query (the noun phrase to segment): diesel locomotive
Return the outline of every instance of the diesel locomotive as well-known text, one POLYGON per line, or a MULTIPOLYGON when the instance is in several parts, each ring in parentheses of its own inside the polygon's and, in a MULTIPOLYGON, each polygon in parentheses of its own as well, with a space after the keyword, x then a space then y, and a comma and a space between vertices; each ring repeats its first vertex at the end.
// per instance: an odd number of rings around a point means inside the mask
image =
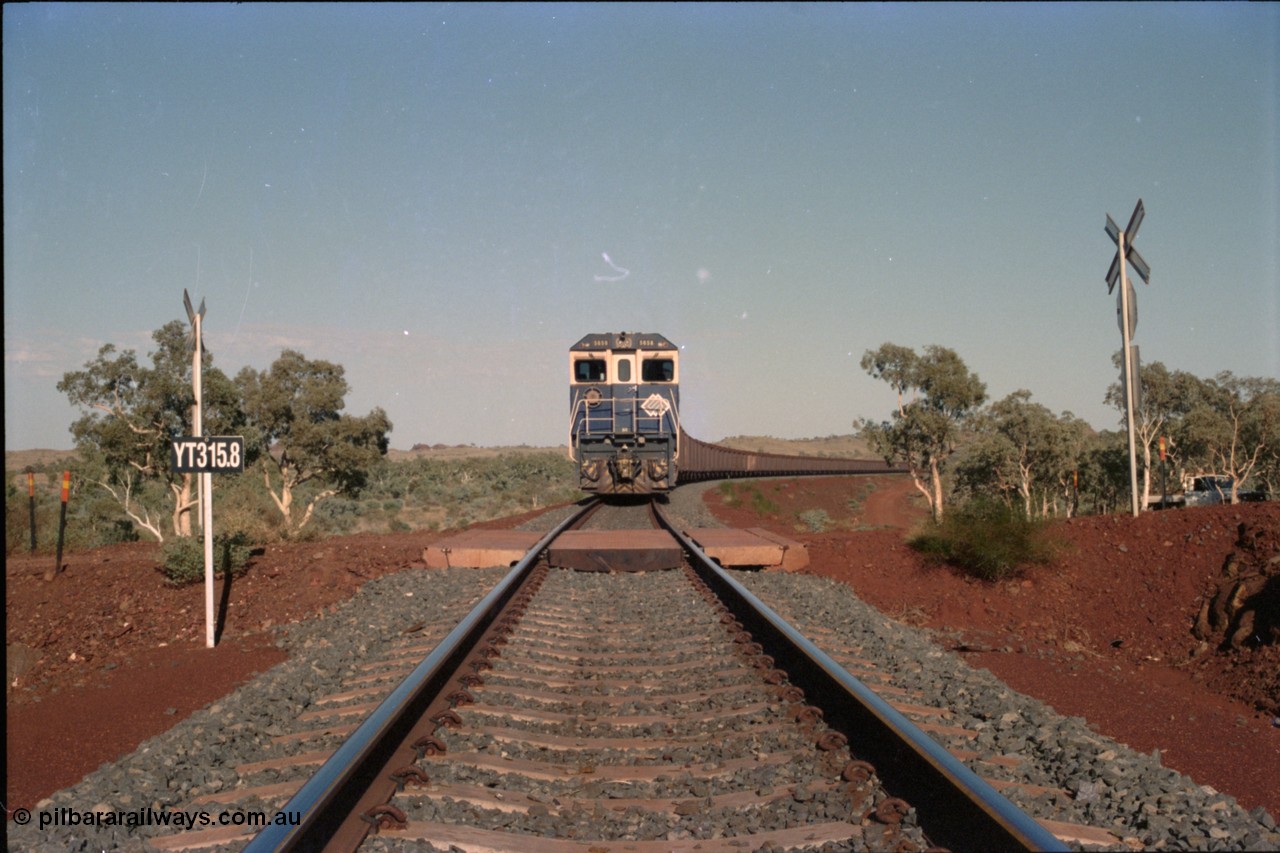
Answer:
POLYGON ((666 492, 675 486, 678 474, 682 434, 679 417, 679 349, 659 334, 619 332, 586 335, 570 348, 570 426, 569 453, 578 465, 580 489, 605 494, 645 494, 666 492))
POLYGON ((681 426, 679 400, 679 349, 658 333, 620 333, 587 334, 570 349, 570 422, 569 455, 578 465, 580 489, 601 494, 634 495, 661 494, 680 484, 699 480, 742 477, 847 474, 905 473, 906 469, 876 460, 755 453, 703 442, 686 435, 681 426))

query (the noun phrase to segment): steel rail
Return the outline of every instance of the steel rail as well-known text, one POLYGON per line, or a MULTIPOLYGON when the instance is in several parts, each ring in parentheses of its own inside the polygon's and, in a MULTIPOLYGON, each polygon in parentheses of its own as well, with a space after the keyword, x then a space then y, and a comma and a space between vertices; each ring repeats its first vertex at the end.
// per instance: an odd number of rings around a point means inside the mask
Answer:
POLYGON ((711 559, 658 508, 660 520, 690 554, 695 571, 737 619, 811 701, 821 704, 827 725, 847 736, 853 757, 870 760, 887 789, 916 807, 921 827, 934 843, 955 850, 1028 850, 1065 851, 1070 848, 977 775, 795 629, 711 559))
POLYGON ((555 537, 598 507, 598 502, 591 502, 546 534, 399 685, 383 701, 277 813, 300 816, 293 826, 267 826, 245 847, 245 853, 294 850, 311 851, 323 849, 348 816, 342 804, 356 802, 406 736, 436 694, 450 678, 495 619, 497 612, 514 596, 531 573, 538 557, 555 537))

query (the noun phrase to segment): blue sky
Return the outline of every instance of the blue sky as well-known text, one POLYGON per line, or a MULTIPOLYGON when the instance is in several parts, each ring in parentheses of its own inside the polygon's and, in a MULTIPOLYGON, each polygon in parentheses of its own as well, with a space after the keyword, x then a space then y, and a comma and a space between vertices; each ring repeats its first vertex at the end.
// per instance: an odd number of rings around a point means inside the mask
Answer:
POLYGON ((1135 243, 1152 268, 1152 285, 1138 287, 1141 357, 1195 373, 1280 377, 1279 138, 1280 8, 1274 4, 544 5, 92 5, 35 3, 3 6, 5 448, 70 447, 75 411, 54 386, 107 342, 149 354, 152 330, 184 316, 182 290, 206 300, 205 339, 221 369, 266 368, 285 347, 345 365, 353 414, 382 405, 393 421, 392 443, 559 444, 567 428, 567 348, 588 331, 654 331, 681 345, 685 427, 704 440, 745 433, 797 437, 849 433, 855 417, 887 418, 894 395, 859 369, 861 353, 883 343, 954 348, 997 399, 1022 387, 1047 406, 1113 429, 1120 417, 1102 402, 1121 340, 1104 280, 1114 249, 1102 227, 1109 212, 1123 227, 1139 196, 1148 213, 1135 243))

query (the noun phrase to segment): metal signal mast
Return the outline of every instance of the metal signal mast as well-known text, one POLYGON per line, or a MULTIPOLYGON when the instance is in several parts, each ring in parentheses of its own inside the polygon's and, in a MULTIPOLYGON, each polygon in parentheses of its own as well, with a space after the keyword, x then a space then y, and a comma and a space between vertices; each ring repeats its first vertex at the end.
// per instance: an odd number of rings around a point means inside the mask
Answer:
POLYGON ((1137 320, 1136 295, 1127 275, 1127 267, 1130 263, 1144 282, 1149 285, 1150 267, 1132 245, 1145 214, 1143 202, 1139 199, 1126 228, 1122 232, 1108 213, 1104 230, 1118 247, 1106 277, 1109 295, 1114 289, 1118 278, 1121 287, 1117 302, 1117 311, 1122 339, 1122 381, 1125 403, 1128 439, 1132 514, 1136 518, 1140 513, 1137 477, 1135 412, 1141 404, 1141 392, 1138 347, 1131 343, 1137 320))

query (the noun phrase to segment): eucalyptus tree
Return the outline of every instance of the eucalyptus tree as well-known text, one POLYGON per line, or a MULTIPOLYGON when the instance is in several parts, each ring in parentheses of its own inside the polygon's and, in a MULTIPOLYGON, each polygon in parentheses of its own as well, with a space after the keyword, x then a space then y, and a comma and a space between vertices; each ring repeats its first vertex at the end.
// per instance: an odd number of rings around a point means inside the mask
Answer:
POLYGON ((264 484, 283 519, 286 534, 296 534, 309 523, 318 504, 334 495, 355 493, 365 484, 369 472, 386 453, 392 424, 380 407, 361 417, 342 413, 349 387, 341 365, 322 360, 310 360, 296 350, 285 350, 267 370, 260 372, 246 366, 234 379, 242 394, 247 421, 246 444, 258 450, 264 484), (294 502, 303 486, 312 486, 300 519, 294 514, 294 502))
MULTIPOLYGON (((82 370, 65 373, 56 388, 85 413, 71 427, 84 474, 112 497, 136 527, 163 542, 166 526, 177 536, 191 536, 191 511, 195 505, 191 474, 176 474, 169 468, 169 445, 171 438, 190 433, 194 398, 191 383, 192 354, 185 325, 175 319, 152 333, 157 348, 149 354, 151 366, 140 364, 134 350, 117 351, 115 345, 106 343, 82 370)), ((240 418, 239 400, 231 381, 212 364, 212 355, 206 351, 203 360, 204 421, 215 431, 230 430, 240 418)))
POLYGON ((989 406, 972 419, 971 426, 977 437, 955 464, 957 487, 964 491, 1002 495, 1007 498, 1016 495, 1027 518, 1057 513, 1061 497, 1069 516, 1074 514, 1076 506, 1074 486, 1075 477, 1089 427, 1068 412, 1055 416, 1046 406, 1031 402, 1031 391, 1018 390, 989 406))
POLYGON ((1030 403, 1031 393, 1025 390, 1018 390, 991 405, 986 417, 991 429, 1008 440, 1014 452, 1015 486, 1022 500, 1025 515, 1029 518, 1033 515, 1034 488, 1043 475, 1039 470, 1042 456, 1048 449, 1044 446, 1052 439, 1051 426, 1055 418, 1042 404, 1030 403))
POLYGON ((1229 477, 1232 481, 1230 500, 1236 503, 1240 486, 1257 472, 1262 474, 1280 442, 1280 381, 1271 378, 1239 377, 1228 371, 1200 384, 1196 399, 1182 419, 1175 439, 1191 473, 1214 474, 1229 477))
POLYGON ((1073 517, 1079 512, 1079 491, 1078 484, 1080 467, 1096 435, 1092 427, 1085 421, 1075 417, 1071 412, 1063 412, 1051 426, 1051 443, 1045 455, 1046 475, 1054 481, 1057 494, 1062 496, 1068 517, 1073 517))
POLYGON ((1255 474, 1256 479, 1268 496, 1274 499, 1280 492, 1280 440, 1268 445, 1259 461, 1255 474))
POLYGON ((980 497, 992 498, 1010 504, 1018 499, 1018 480, 1017 449, 1007 437, 996 432, 979 427, 973 439, 958 450, 952 462, 953 497, 964 500, 980 497))
POLYGON ((897 407, 890 420, 877 423, 867 419, 856 421, 854 426, 871 447, 888 461, 899 460, 909 468, 914 484, 927 500, 934 520, 942 521, 944 497, 942 475, 948 460, 956 452, 963 427, 986 398, 985 386, 952 349, 930 345, 919 355, 912 349, 886 342, 875 350, 868 350, 861 360, 861 367, 874 378, 887 382, 897 392, 897 407))
MULTIPOLYGON (((1141 505, 1145 506, 1151 493, 1152 479, 1152 450, 1157 444, 1160 436, 1172 436, 1182 420, 1202 394, 1202 381, 1190 373, 1178 370, 1170 371, 1159 361, 1147 365, 1142 365, 1139 372, 1142 391, 1142 400, 1135 413, 1135 430, 1136 442, 1142 465, 1141 505)), ((1120 383, 1116 382, 1108 387, 1104 401, 1120 411, 1123 423, 1124 396, 1120 383)), ((1113 357, 1113 363, 1120 369, 1121 359, 1118 351, 1113 357)), ((1177 449, 1171 451, 1177 460, 1182 457, 1177 449)))
POLYGON ((1123 503, 1127 502, 1129 483, 1128 448, 1124 432, 1104 432, 1086 438, 1074 477, 1078 476, 1079 485, 1075 492, 1084 508, 1095 513, 1108 514, 1116 512, 1123 503))

